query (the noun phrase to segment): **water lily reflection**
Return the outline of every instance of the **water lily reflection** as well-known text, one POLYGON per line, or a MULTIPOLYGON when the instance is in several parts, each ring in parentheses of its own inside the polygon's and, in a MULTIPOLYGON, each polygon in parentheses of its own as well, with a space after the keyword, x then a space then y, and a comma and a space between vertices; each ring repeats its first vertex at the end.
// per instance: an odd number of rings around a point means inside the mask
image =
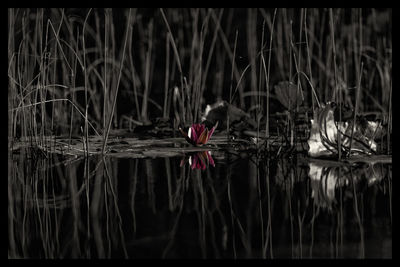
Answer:
POLYGON ((211 151, 200 151, 202 152, 197 152, 193 154, 190 154, 183 159, 181 161, 181 165, 180 163, 181 168, 186 162, 189 162, 189 166, 190 165, 192 170, 195 169, 199 169, 204 170, 210 165, 214 166, 215 168, 215 163, 211 155, 211 151))
POLYGON ((353 186, 355 186, 362 181, 366 181, 368 186, 370 186, 382 180, 385 176, 387 170, 383 164, 363 164, 358 166, 340 165, 331 165, 327 166, 320 163, 312 162, 309 165, 309 176, 311 180, 312 193, 312 197, 317 205, 324 208, 332 209, 336 202, 335 192, 337 188, 341 188, 346 191, 348 188, 351 196, 353 193, 353 186))

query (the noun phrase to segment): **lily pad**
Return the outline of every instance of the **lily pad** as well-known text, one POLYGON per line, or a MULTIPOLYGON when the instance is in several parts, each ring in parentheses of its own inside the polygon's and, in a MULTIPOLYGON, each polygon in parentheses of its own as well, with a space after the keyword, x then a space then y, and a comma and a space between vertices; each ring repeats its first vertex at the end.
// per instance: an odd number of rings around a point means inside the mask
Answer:
POLYGON ((281 104, 287 108, 289 110, 293 110, 297 105, 301 105, 303 101, 302 95, 300 89, 294 84, 288 81, 281 81, 276 85, 274 86, 276 95, 281 104))

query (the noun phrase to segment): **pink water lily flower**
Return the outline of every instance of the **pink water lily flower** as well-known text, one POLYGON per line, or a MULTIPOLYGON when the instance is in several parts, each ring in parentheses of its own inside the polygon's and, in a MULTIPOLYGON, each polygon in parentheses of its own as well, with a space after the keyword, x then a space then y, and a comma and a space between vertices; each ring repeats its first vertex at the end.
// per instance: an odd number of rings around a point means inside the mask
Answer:
POLYGON ((188 142, 196 146, 203 145, 207 143, 210 139, 215 130, 218 125, 218 121, 215 126, 210 130, 203 124, 193 124, 189 129, 187 135, 180 127, 179 130, 180 130, 182 134, 188 142))

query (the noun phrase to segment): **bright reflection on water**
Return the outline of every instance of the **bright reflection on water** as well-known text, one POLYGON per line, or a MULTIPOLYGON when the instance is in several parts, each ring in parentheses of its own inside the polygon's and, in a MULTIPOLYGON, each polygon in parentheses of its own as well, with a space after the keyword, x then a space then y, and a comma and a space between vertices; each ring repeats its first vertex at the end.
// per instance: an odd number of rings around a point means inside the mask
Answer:
POLYGON ((335 165, 327 166, 319 162, 309 162, 300 158, 266 160, 223 153, 203 153, 180 158, 132 159, 90 157, 86 159, 67 159, 52 155, 45 157, 31 153, 16 155, 9 162, 8 195, 8 258, 322 258, 392 258, 392 174, 391 165, 365 164, 355 167, 335 165))

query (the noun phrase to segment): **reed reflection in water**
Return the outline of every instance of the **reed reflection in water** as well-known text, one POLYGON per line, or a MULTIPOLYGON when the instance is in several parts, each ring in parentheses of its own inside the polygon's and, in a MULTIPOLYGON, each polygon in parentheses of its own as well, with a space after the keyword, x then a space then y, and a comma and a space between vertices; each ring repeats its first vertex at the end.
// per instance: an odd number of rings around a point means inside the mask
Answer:
POLYGON ((366 258, 392 258, 392 242, 392 173, 391 166, 382 164, 351 166, 325 166, 321 163, 309 162, 296 158, 262 159, 219 152, 212 154, 212 161, 203 155, 197 160, 208 160, 208 164, 191 165, 180 158, 131 159, 127 158, 97 157, 70 159, 51 154, 43 155, 29 151, 22 151, 9 159, 8 198, 9 258, 366 258))

